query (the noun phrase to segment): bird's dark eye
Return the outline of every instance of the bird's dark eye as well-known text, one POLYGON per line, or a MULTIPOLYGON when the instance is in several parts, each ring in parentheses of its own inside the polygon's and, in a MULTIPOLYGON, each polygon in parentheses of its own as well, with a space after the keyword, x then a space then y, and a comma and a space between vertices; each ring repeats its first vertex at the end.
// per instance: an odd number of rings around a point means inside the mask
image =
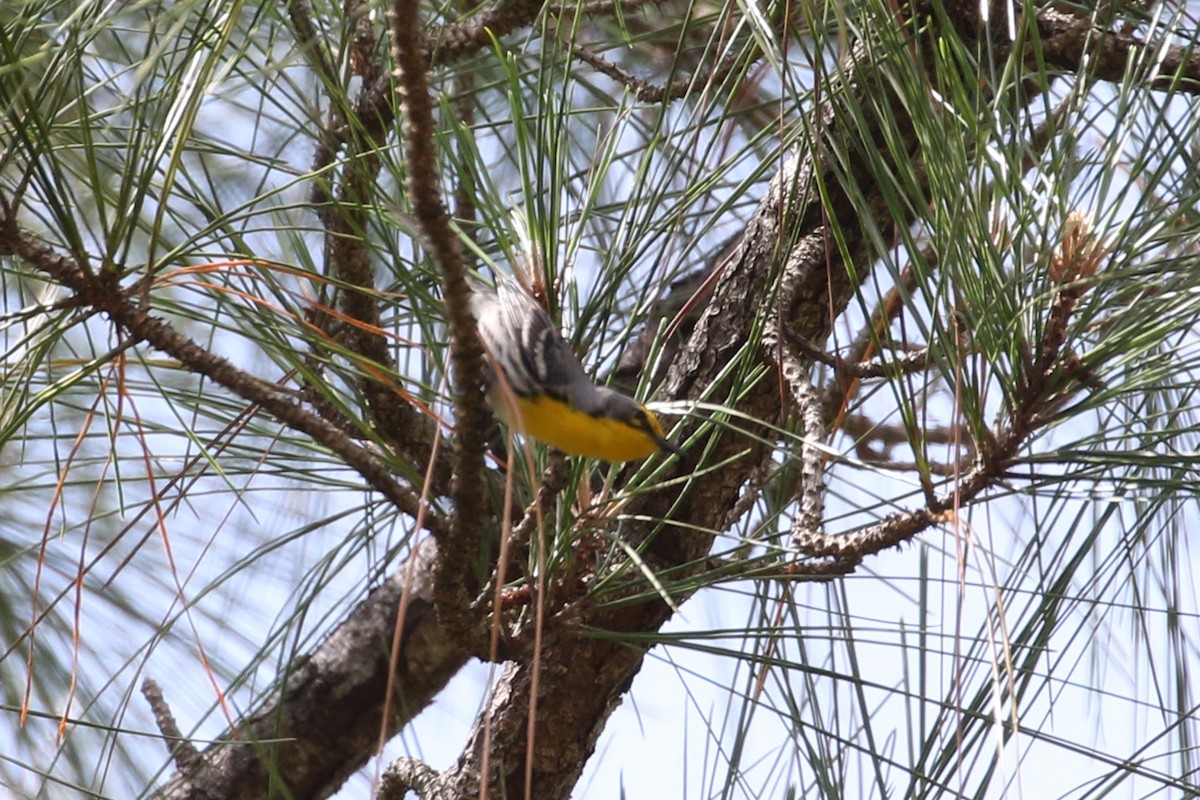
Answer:
POLYGON ((643 426, 647 426, 649 422, 647 414, 642 408, 636 408, 633 412, 632 417, 633 421, 639 425, 643 426))

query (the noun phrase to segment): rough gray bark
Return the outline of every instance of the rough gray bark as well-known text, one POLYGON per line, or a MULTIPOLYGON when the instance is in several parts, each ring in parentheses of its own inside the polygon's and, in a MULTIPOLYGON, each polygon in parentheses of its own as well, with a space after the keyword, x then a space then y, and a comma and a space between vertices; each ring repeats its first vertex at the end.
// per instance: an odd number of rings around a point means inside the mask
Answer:
POLYGON ((406 586, 409 593, 388 723, 389 735, 402 727, 431 702, 468 658, 464 650, 448 638, 433 616, 433 566, 438 555, 432 539, 427 539, 404 565, 369 596, 314 651, 289 674, 282 676, 283 692, 260 713, 240 724, 237 734, 205 749, 198 767, 179 773, 156 795, 161 798, 244 800, 273 796, 272 784, 294 797, 328 797, 375 750, 382 730, 383 698, 387 696, 390 645, 406 586))

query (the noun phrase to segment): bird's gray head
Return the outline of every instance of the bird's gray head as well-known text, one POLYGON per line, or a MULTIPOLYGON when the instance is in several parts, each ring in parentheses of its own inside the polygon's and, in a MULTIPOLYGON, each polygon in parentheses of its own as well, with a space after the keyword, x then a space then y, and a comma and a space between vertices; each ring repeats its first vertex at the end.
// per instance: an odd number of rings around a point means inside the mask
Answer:
POLYGON ((625 423, 654 441, 659 448, 680 455, 684 452, 666 438, 661 424, 656 415, 644 406, 626 395, 607 387, 594 387, 595 393, 589 402, 593 404, 587 412, 625 423))

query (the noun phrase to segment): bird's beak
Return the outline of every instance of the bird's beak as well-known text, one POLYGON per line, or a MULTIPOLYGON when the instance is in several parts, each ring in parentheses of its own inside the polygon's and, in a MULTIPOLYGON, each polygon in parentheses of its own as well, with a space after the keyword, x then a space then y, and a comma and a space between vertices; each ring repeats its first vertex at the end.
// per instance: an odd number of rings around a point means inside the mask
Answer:
POLYGON ((664 437, 660 436, 655 436, 654 438, 660 449, 681 457, 685 456, 685 452, 680 446, 676 445, 664 437))

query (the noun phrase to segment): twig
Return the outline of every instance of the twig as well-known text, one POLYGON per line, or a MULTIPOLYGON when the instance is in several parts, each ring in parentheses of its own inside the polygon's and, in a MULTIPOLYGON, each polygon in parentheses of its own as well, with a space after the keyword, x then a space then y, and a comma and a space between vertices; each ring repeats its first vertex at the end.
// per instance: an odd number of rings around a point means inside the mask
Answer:
POLYGON ((1065 348, 1069 326, 1078 302, 1090 288, 1088 281, 1109 253, 1103 244, 1093 240, 1083 219, 1072 215, 1064 226, 1060 247, 1047 271, 1057 287, 1035 356, 1026 363, 1006 422, 980 444, 975 466, 940 496, 932 495, 924 508, 891 516, 859 532, 833 537, 809 531, 796 542, 806 555, 860 562, 864 557, 908 541, 927 528, 953 518, 958 511, 1004 478, 1019 450, 1048 418, 1047 409, 1053 409, 1074 390, 1066 384, 1087 385, 1079 379, 1080 371, 1069 368, 1079 360, 1065 348))
POLYGON ((392 761, 383 772, 375 796, 376 800, 404 800, 409 791, 413 792, 422 800, 439 800, 445 796, 445 788, 441 782, 439 773, 417 758, 401 757, 392 761))
POLYGON ((573 45, 571 49, 575 56, 626 88, 639 100, 646 103, 659 103, 678 99, 688 96, 699 85, 714 85, 719 84, 740 65, 750 60, 749 55, 737 53, 727 56, 707 73, 699 73, 676 80, 666 86, 661 87, 648 81, 641 80, 604 58, 581 46, 573 45))
POLYGON ((193 744, 181 732, 158 684, 150 677, 143 679, 141 690, 154 715, 156 724, 179 771, 187 774, 198 767, 201 761, 201 756, 193 744))

